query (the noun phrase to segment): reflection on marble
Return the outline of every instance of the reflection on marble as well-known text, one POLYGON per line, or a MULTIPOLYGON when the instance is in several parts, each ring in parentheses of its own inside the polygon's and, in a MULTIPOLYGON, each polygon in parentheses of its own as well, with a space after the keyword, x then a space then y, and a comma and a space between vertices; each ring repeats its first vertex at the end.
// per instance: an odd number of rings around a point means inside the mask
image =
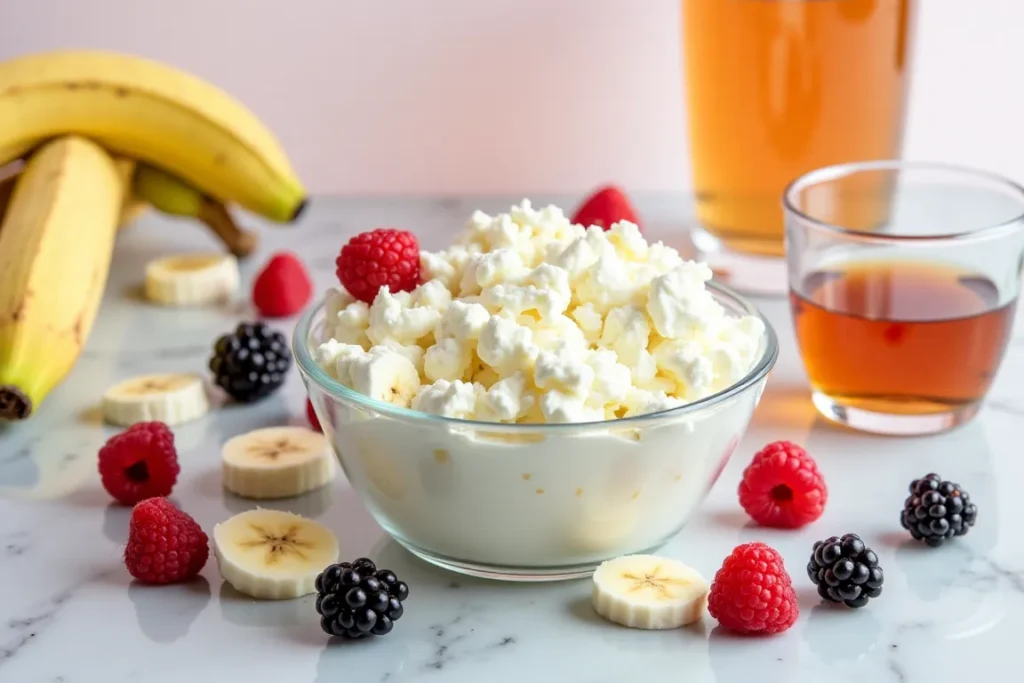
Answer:
MULTIPOLYGON (((67 382, 29 423, 0 426, 0 682, 169 683, 241 680, 252 683, 448 681, 459 683, 554 680, 570 683, 650 682, 932 682, 1011 679, 1024 618, 1024 541, 1018 529, 1018 482, 1024 480, 1020 420, 1024 413, 1024 337, 1020 321, 985 407, 973 423, 945 435, 917 438, 880 438, 835 428, 814 413, 795 348, 785 300, 757 301, 778 329, 782 352, 747 436, 694 521, 662 551, 690 563, 710 579, 733 545, 761 539, 781 551, 798 590, 802 615, 792 630, 772 638, 740 638, 725 632, 711 619, 675 632, 644 632, 613 626, 593 613, 587 581, 534 585, 504 585, 454 575, 416 559, 381 532, 344 480, 301 497, 258 504, 317 518, 338 532, 343 558, 369 555, 411 584, 406 613, 387 638, 351 643, 328 638, 320 630, 313 597, 264 603, 239 594, 221 580, 213 557, 198 580, 181 586, 151 587, 134 583, 120 562, 131 510, 112 503, 99 484, 94 454, 115 429, 101 423, 95 401, 106 386, 137 373, 167 371, 205 372, 210 343, 240 320, 253 315, 244 299, 222 307, 171 311, 146 305, 136 294, 147 260, 177 251, 217 248, 211 237, 178 221, 149 218, 120 236, 110 284, 90 345, 67 382), (735 492, 744 464, 759 446, 781 437, 800 442, 815 455, 830 485, 830 502, 821 520, 801 531, 764 530, 752 524, 737 506, 735 492), (882 596, 860 611, 820 604, 803 570, 815 539, 853 531, 876 550, 887 576, 882 596), (979 505, 979 523, 968 535, 935 550, 913 543, 898 524, 909 481, 931 471, 960 482, 979 505)), ((349 234, 380 223, 417 229, 426 248, 440 248, 477 206, 495 212, 519 198, 484 199, 319 201, 297 228, 261 225, 262 251, 240 267, 247 283, 273 249, 294 248, 310 265, 318 289, 333 282, 333 254, 349 234)), ((231 435, 267 425, 305 424, 303 387, 293 371, 283 391, 253 407, 220 406, 207 417, 174 429, 183 471, 172 497, 207 530, 230 515, 258 505, 225 492, 219 481, 219 448, 231 435)), ((638 201, 652 235, 676 242, 672 229, 686 222, 681 198, 649 197, 638 201)), ((271 322, 287 333, 292 321, 271 322)))

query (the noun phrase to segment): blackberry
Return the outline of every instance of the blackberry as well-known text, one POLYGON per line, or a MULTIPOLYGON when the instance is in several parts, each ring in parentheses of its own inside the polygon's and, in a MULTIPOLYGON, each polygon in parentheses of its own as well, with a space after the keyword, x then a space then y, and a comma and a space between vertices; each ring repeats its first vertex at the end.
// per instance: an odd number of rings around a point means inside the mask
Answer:
POLYGON ((284 335, 268 327, 261 322, 239 324, 233 333, 220 336, 214 345, 214 353, 209 362, 209 369, 213 372, 216 384, 226 391, 236 401, 246 403, 263 399, 282 386, 291 364, 290 350, 284 335))
POLYGON ((934 547, 940 546, 951 537, 965 535, 975 523, 977 514, 976 505, 970 501, 970 495, 956 483, 944 480, 937 474, 930 473, 919 479, 912 481, 909 487, 910 495, 905 502, 901 517, 901 525, 907 529, 913 538, 934 547))
POLYGON ((403 601, 408 597, 409 591, 407 584, 399 580, 393 571, 378 568, 369 558, 360 558, 354 561, 331 565, 318 575, 315 584, 317 592, 316 609, 321 616, 321 628, 329 635, 350 639, 357 639, 372 635, 383 636, 391 631, 394 624, 404 613, 403 601))
POLYGON ((808 576, 818 588, 818 593, 824 600, 844 604, 852 608, 863 607, 872 598, 876 598, 881 594, 884 577, 876 554, 864 544, 860 537, 855 534, 847 534, 841 537, 834 536, 814 544, 812 556, 807 566, 808 576))

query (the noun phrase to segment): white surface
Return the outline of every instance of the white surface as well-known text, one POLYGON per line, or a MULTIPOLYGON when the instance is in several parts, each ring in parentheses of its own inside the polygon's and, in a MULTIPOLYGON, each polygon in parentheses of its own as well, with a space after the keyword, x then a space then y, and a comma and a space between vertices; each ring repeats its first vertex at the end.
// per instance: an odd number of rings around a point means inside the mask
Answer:
MULTIPOLYGON (((577 192, 612 179, 634 190, 686 190, 690 182, 682 99, 678 0, 289 0, 177 0, 173 2, 126 0, 1 0, 0 9, 0 60, 23 52, 75 46, 117 49, 162 59, 194 71, 228 89, 255 110, 279 134, 313 193, 353 194, 577 192)), ((905 156, 974 164, 1024 180, 1024 162, 1018 134, 1024 115, 1024 96, 1013 74, 1024 58, 1019 32, 1024 19, 1024 4, 1016 0, 922 0, 905 156)))
MULTIPOLYGON (((827 425, 813 412, 795 348, 785 301, 759 301, 779 333, 782 352, 746 438, 693 522, 661 552, 685 562, 710 579, 735 544, 762 539, 781 551, 800 597, 801 617, 790 631, 773 638, 733 638, 708 617, 691 628, 661 632, 637 631, 606 623, 593 614, 588 581, 543 585, 507 585, 467 579, 419 563, 380 531, 341 476, 328 490, 266 504, 315 517, 338 533, 344 558, 368 554, 411 585, 405 614, 387 638, 357 643, 329 642, 319 627, 313 598, 276 602, 247 601, 222 583, 212 557, 199 580, 187 585, 150 588, 132 582, 121 561, 129 511, 113 504, 99 483, 94 454, 114 429, 97 424, 95 406, 103 387, 142 372, 203 371, 215 336, 253 315, 244 301, 221 308, 172 311, 147 305, 137 297, 147 260, 179 250, 212 248, 212 237, 190 224, 149 219, 120 235, 112 278, 88 347, 68 381, 31 421, 0 430, 0 681, 12 683, 353 682, 519 683, 530 680, 575 683, 671 682, 712 683, 1009 681, 1017 667, 1024 616, 1024 542, 1019 532, 1019 491, 1024 472, 1020 441, 1024 404, 1024 328, 1020 321, 988 401, 974 422, 945 435, 923 438, 883 438, 851 433, 827 425), (760 446, 782 437, 801 443, 815 456, 831 488, 823 518, 800 532, 765 530, 752 525, 737 504, 736 489, 742 469, 760 446), (848 532, 859 533, 878 554, 886 575, 883 595, 856 612, 820 606, 804 568, 815 540, 848 532), (936 551, 912 544, 898 522, 908 482, 932 470, 962 483, 979 506, 979 523, 968 535, 936 551)), ((175 430, 183 470, 172 497, 209 532, 217 522, 256 505, 222 491, 218 455, 222 442, 239 433, 271 424, 305 424, 303 388, 294 369, 284 390, 255 406, 225 408, 175 430)), ((478 203, 449 201, 316 202, 299 228, 265 228, 260 252, 243 266, 244 292, 271 249, 298 242, 318 290, 333 281, 333 255, 348 235, 383 216, 420 228, 426 248, 439 248, 478 203)), ((653 235, 682 221, 679 197, 641 201, 653 235)), ((488 212, 506 208, 520 197, 478 202, 488 212)))

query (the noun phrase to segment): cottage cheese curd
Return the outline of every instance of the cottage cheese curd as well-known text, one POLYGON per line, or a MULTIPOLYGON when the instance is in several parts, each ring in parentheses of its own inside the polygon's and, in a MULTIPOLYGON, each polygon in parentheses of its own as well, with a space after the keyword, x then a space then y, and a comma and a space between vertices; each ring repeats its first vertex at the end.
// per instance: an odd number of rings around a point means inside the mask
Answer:
POLYGON ((411 292, 381 290, 371 306, 353 299, 341 288, 327 294, 327 324, 314 356, 324 370, 340 382, 375 399, 447 417, 513 423, 555 423, 600 421, 664 410, 704 398, 742 379, 757 359, 765 330, 760 318, 728 316, 705 285, 712 275, 706 264, 684 261, 676 251, 660 243, 649 244, 632 222, 617 222, 609 230, 572 224, 561 210, 551 206, 537 210, 527 200, 496 217, 477 211, 456 243, 444 251, 421 253, 424 283, 411 292))

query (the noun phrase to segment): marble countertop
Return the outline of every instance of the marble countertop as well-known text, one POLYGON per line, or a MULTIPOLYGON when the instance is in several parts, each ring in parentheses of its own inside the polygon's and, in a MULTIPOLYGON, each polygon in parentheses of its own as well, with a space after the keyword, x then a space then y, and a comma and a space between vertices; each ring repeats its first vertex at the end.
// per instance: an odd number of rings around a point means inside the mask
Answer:
MULTIPOLYGON (((204 371, 213 339, 252 313, 245 301, 215 309, 170 310, 147 306, 138 293, 147 260, 178 251, 216 248, 211 236, 193 224, 149 215, 120 236, 108 290, 86 350, 69 378, 31 421, 0 428, 0 682, 13 683, 317 682, 450 681, 464 683, 545 680, 569 683, 658 682, 891 681, 895 683, 1013 679, 1024 620, 1024 537, 1014 531, 1017 488, 1023 480, 1024 323, 1020 323, 986 405, 974 422, 944 435, 924 438, 882 438, 839 430, 815 415, 794 345, 787 306, 781 298, 757 301, 780 332, 782 353, 747 435, 699 514, 662 552, 685 560, 710 578, 735 544, 762 539, 782 551, 800 596, 801 616, 792 630, 772 638, 739 638, 722 631, 709 616, 697 627, 665 632, 636 631, 603 622, 589 607, 589 581, 548 584, 503 584, 462 577, 424 564, 390 541, 363 508, 343 478, 323 492, 271 505, 315 517, 337 532, 345 559, 369 554, 413 587, 405 615, 388 637, 356 643, 332 642, 320 631, 312 597, 286 602, 252 602, 223 584, 212 557, 197 582, 164 588, 134 584, 120 560, 130 509, 112 505, 97 476, 95 453, 115 429, 99 422, 96 402, 104 389, 119 379, 151 371, 204 371), (748 523, 734 495, 742 469, 759 446, 782 437, 802 444, 815 456, 830 483, 830 501, 822 519, 800 532, 766 531, 748 523), (854 611, 822 607, 803 569, 815 539, 848 532, 858 533, 875 549, 886 572, 885 593, 866 608, 854 611), (911 544, 898 520, 908 481, 932 470, 962 483, 979 506, 979 523, 968 536, 937 550, 911 544)), ((332 283, 334 254, 349 235, 381 224, 417 229, 426 248, 439 248, 475 209, 505 210, 517 198, 319 200, 297 228, 257 225, 263 245, 242 268, 246 284, 274 248, 293 248, 307 261, 319 289, 332 283)), ((261 426, 304 423, 304 390, 294 370, 284 389, 256 407, 225 408, 175 430, 183 471, 172 497, 205 528, 256 505, 223 492, 219 476, 219 446, 232 435, 261 426)), ((678 241, 689 205, 683 198, 640 197, 638 202, 652 235, 678 241)), ((572 199, 535 196, 535 203, 555 201, 569 208, 572 199)), ((290 333, 291 320, 275 324, 290 333)))

